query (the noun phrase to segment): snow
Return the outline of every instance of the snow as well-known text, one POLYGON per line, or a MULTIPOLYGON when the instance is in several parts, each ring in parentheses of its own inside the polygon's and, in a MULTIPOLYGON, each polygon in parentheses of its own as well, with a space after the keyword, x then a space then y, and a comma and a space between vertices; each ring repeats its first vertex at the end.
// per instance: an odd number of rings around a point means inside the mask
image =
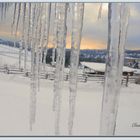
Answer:
MULTIPOLYGON (((12 66, 18 67, 19 59, 18 61, 19 55, 18 56, 19 53, 19 49, 17 48, 11 47, 4 45, 0 44, 0 64, 1 66, 5 64, 11 66, 12 66)), ((30 67, 30 62, 31 64, 30 59, 30 52, 28 52, 28 58, 27 56, 28 60, 28 62, 27 63, 29 69, 30 67)), ((22 58, 21 68, 22 67, 23 69, 24 65, 24 62, 23 64, 24 58, 24 52, 21 58, 22 58)))
MULTIPOLYGON (((40 91, 37 95, 37 111, 36 122, 33 126, 33 130, 30 132, 29 125, 29 114, 30 92, 30 79, 21 75, 17 75, 0 73, 0 90, 1 88, 0 97, 0 109, 1 113, 0 120, 0 135, 38 135, 47 136, 54 135, 54 125, 55 121, 54 112, 52 111, 53 97, 53 89, 54 81, 49 80, 41 79, 40 87, 40 91)), ((99 135, 99 124, 100 120, 101 104, 103 89, 103 85, 94 81, 87 81, 86 83, 80 82, 78 84, 78 88, 77 93, 75 114, 73 130, 73 135, 90 135, 94 136, 99 135)), ((132 124, 136 122, 140 124, 140 95, 139 90, 140 92, 140 86, 135 84, 129 84, 127 87, 122 86, 119 104, 119 108, 117 118, 116 135, 121 135, 138 136, 140 131, 140 127, 132 127, 132 124)), ((69 82, 65 80, 62 92, 62 105, 60 123, 60 135, 68 135, 68 126, 69 104, 69 82)), ((15 64, 18 60, 18 59, 11 57, 13 55, 11 53, 9 57, 2 55, 0 55, 0 60, 9 64, 15 64)), ((4 46, 2 48, 0 44, 0 50, 6 51, 8 47, 4 46)), ((8 48, 15 51, 18 49, 10 48, 8 48)))
MULTIPOLYGON (((30 79, 20 76, 1 74, 0 79, 0 90, 1 88, 0 97, 0 108, 1 112, 0 123, 0 134, 3 135, 54 135, 54 113, 52 110, 53 86, 53 81, 41 80, 40 92, 37 96, 37 115, 36 122, 33 127, 33 132, 29 131, 29 104, 30 90, 29 86, 30 82, 30 79)), ((103 90, 102 85, 95 82, 89 82, 85 83, 78 83, 78 88, 77 95, 76 110, 73 131, 73 135, 99 135, 99 123, 100 119, 101 99, 103 90)), ((131 123, 138 122, 139 124, 140 113, 139 109, 140 103, 139 85, 130 84, 128 88, 124 87, 122 89, 120 100, 118 116, 117 122, 117 126, 116 135, 139 135, 139 128, 133 128, 131 123)), ((60 135, 68 135, 67 129, 68 109, 69 108, 68 101, 68 92, 69 94, 68 82, 64 82, 64 88, 62 94, 62 104, 60 128, 60 135)))
MULTIPOLYGON (((81 62, 81 64, 87 67, 90 67, 88 68, 95 70, 93 71, 105 72, 105 63, 101 63, 89 62, 81 62)), ((123 67, 123 72, 134 72, 135 70, 135 69, 124 66, 123 67)))
POLYGON ((139 60, 139 58, 129 57, 125 57, 125 59, 132 60, 139 60))
POLYGON ((134 69, 134 73, 136 74, 140 74, 140 69, 134 69))

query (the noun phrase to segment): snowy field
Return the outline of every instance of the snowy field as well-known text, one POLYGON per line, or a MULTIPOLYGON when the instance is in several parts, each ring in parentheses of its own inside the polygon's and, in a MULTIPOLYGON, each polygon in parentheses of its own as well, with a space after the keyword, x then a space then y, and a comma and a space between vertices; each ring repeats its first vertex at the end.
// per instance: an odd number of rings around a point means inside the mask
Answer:
MULTIPOLYGON (((29 131, 29 108, 30 102, 29 104, 30 98, 30 79, 21 75, 14 75, 10 74, 0 73, 0 135, 38 135, 47 136, 54 135, 54 120, 55 122, 54 113, 52 110, 53 92, 53 80, 45 80, 41 79, 41 86, 40 91, 37 96, 37 115, 36 122, 33 127, 33 131, 29 131)), ((94 81, 89 81, 85 83, 81 82, 78 83, 78 89, 76 103, 76 112, 75 116, 74 123, 73 135, 90 135, 94 136, 99 134, 100 117, 102 96, 103 90, 103 85, 94 81)), ((140 127, 131 127, 135 123, 140 124, 140 85, 133 84, 129 84, 129 87, 122 86, 117 119, 116 134, 114 135, 140 135, 140 127)), ((64 86, 62 93, 62 106, 61 110, 60 135, 68 135, 68 122, 69 100, 68 102, 69 94, 69 83, 65 81, 64 86)), ((14 64, 18 64, 17 58, 11 57, 4 55, 0 55, 0 60, 3 64, 10 63, 14 64)))
MULTIPOLYGON (((29 131, 29 110, 30 88, 30 79, 25 77, 3 74, 1 72, 0 81, 0 108, 1 112, 0 123, 0 135, 54 135, 54 112, 52 111, 53 89, 53 81, 45 80, 41 80, 41 87, 40 91, 37 96, 37 119, 32 132, 29 131)), ((84 83, 80 82, 78 85, 78 89, 76 107, 76 114, 74 122, 74 135, 99 135, 99 123, 100 119, 101 103, 102 93, 103 89, 101 83, 90 82, 84 83)), ((139 85, 132 84, 127 87, 122 87, 120 99, 119 110, 118 114, 116 131, 116 135, 139 135, 140 131, 140 127, 131 127, 134 122, 140 123, 140 98, 139 89, 140 89, 139 85)), ((68 109, 69 111, 68 102, 69 91, 68 86, 68 82, 64 82, 64 88, 62 93, 62 97, 61 126, 60 124, 61 135, 67 135, 67 129, 68 109)))

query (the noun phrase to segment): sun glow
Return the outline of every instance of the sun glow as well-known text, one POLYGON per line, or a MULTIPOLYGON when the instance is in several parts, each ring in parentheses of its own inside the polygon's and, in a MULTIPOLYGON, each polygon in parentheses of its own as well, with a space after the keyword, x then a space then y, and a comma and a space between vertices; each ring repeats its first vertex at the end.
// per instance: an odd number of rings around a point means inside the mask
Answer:
MULTIPOLYGON (((86 49, 105 49, 106 47, 106 43, 101 41, 94 40, 86 38, 82 38, 80 48, 81 50, 86 49)), ((66 40, 66 48, 70 49, 71 47, 71 38, 69 35, 66 40)), ((52 41, 49 41, 49 46, 48 44, 49 48, 51 48, 53 47, 52 41)))

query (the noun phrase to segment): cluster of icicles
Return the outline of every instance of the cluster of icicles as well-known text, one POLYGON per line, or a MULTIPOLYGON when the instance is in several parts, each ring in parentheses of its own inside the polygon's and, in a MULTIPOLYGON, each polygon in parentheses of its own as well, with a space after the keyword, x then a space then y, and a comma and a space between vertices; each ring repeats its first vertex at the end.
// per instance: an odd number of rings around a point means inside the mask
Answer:
MULTIPOLYGON (((1 3, 0 6, 2 20, 8 9, 12 4, 14 11, 13 12, 11 27, 12 33, 16 39, 18 34, 18 30, 22 31, 21 32, 21 44, 19 50, 19 69, 21 69, 21 58, 23 50, 24 52, 24 71, 26 75, 27 69, 27 55, 30 48, 31 52, 31 85, 30 108, 30 130, 32 130, 35 122, 36 116, 36 96, 39 89, 40 81, 40 72, 42 69, 45 73, 47 71, 46 66, 46 58, 48 46, 50 25, 51 20, 53 20, 53 31, 52 35, 53 39, 53 48, 52 60, 54 64, 55 53, 56 51, 56 60, 55 73, 54 88, 53 109, 55 113, 55 135, 60 135, 60 127, 61 103, 62 101, 61 96, 61 92, 63 85, 63 78, 65 58, 66 39, 67 33, 67 18, 70 18, 71 24, 71 48, 69 82, 69 88, 70 92, 69 97, 69 107, 68 130, 68 134, 71 135, 73 134, 73 122, 75 114, 75 109, 77 89, 77 79, 79 59, 80 44, 81 40, 83 22, 84 10, 84 3, 17 3, 11 4, 5 3, 1 3), (55 18, 51 19, 52 12, 54 17, 55 18), (67 16, 69 12, 71 13, 69 17, 67 16)), ((124 54, 125 43, 129 16, 129 11, 128 4, 124 3, 108 3, 108 42, 107 51, 106 68, 104 90, 101 115, 100 132, 101 135, 114 135, 115 133, 116 120, 121 83, 124 54)), ((101 6, 100 11, 101 13, 101 6)))

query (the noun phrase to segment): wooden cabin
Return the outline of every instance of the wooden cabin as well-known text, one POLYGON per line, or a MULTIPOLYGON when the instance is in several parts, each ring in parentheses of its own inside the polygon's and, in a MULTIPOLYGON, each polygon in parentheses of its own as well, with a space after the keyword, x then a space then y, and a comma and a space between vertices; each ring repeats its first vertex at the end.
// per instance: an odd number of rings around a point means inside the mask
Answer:
MULTIPOLYGON (((95 74, 104 75, 105 73, 105 65, 106 67, 105 63, 101 63, 89 62, 81 62, 80 61, 81 65, 83 65, 85 73, 90 74, 95 74)), ((134 73, 134 69, 129 67, 124 66, 123 69, 123 75, 125 76, 130 75, 131 77, 134 73)))

